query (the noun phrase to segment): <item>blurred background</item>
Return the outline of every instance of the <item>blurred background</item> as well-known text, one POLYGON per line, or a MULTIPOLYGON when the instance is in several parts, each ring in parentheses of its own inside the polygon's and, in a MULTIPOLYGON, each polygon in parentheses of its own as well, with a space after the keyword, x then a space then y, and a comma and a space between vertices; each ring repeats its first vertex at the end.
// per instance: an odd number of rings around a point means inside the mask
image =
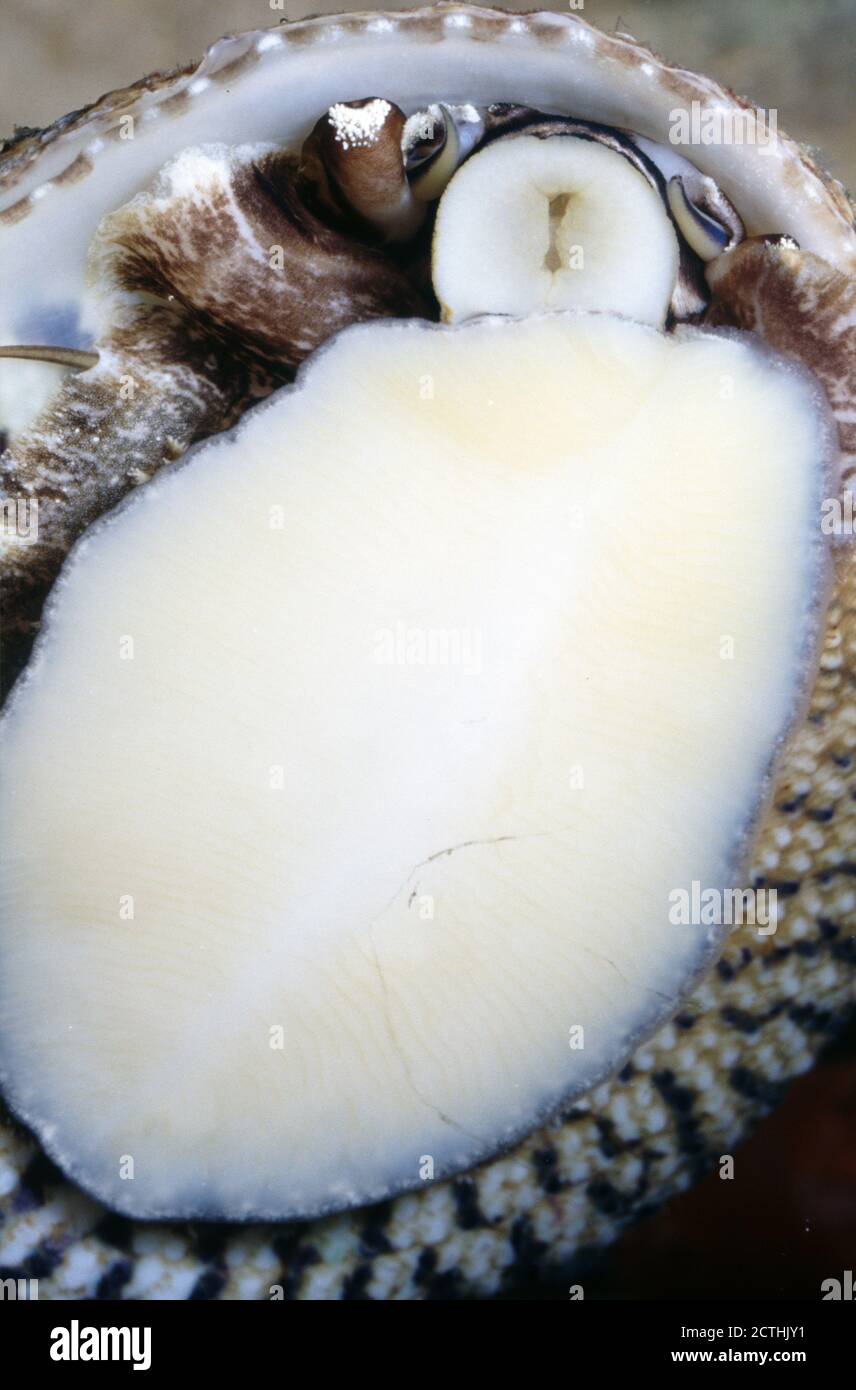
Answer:
MULTIPOLYGON (((781 1108, 740 1151, 741 1182, 722 1182, 715 1174, 640 1224, 583 1272, 587 1298, 817 1298, 821 1280, 856 1267, 856 1031, 851 1030, 812 1073, 795 1084, 781 1108), (737 1249, 734 1230, 743 1232, 737 1249)), ((582 15, 606 29, 619 29, 649 43, 669 59, 706 72, 765 107, 776 107, 780 127, 816 149, 824 165, 852 190, 856 190, 856 0, 620 0, 585 0, 582 15)), ((311 13, 373 7, 329 0, 134 0, 0 0, 0 140, 19 126, 41 126, 150 71, 184 64, 223 33, 299 19, 311 13)), ((525 1281, 509 1297, 567 1300, 567 1284, 562 1278, 547 1286, 525 1281)), ((568 4, 547 0, 539 8, 565 10, 568 4)))
MULTIPOLYGON (((622 29, 649 43, 669 59, 706 72, 765 107, 777 107, 780 128, 821 150, 824 164, 852 190, 856 185, 856 104, 852 98, 856 65, 856 0, 584 0, 584 5, 573 7, 604 29, 622 29)), ((11 135, 14 126, 41 126, 154 69, 168 69, 200 55, 206 46, 226 32, 266 26, 323 12, 385 7, 345 0, 272 0, 232 0, 53 0, 2 0, 0 7, 0 138, 11 135)), ((517 8, 568 9, 568 0, 520 0, 517 8)), ((516 8, 506 0, 495 0, 496 8, 516 8)), ((416 8, 405 0, 394 8, 416 8)))

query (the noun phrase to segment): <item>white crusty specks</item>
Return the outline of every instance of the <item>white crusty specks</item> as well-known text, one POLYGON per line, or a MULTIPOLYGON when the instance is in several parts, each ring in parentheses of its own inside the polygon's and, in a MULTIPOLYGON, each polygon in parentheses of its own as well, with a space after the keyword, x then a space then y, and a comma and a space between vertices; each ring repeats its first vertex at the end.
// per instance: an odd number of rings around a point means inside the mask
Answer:
POLYGON ((376 143, 392 108, 390 103, 382 99, 375 99, 358 108, 351 104, 337 103, 330 107, 328 114, 328 120, 334 131, 336 140, 346 150, 355 147, 367 147, 376 143))

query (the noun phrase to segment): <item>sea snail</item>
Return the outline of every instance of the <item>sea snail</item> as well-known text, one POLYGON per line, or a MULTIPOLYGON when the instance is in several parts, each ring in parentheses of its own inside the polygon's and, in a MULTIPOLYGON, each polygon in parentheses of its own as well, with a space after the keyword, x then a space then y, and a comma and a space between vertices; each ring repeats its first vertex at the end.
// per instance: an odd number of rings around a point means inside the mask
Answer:
MULTIPOLYGON (((852 812, 791 831, 814 867, 777 908, 732 935, 721 909, 787 860, 786 789, 802 808, 840 796, 853 726, 847 680, 853 572, 848 538, 821 525, 832 501, 846 512, 852 450, 854 233, 842 197, 783 136, 760 187, 752 148, 670 151, 665 127, 671 68, 571 16, 510 16, 460 7, 342 21, 344 62, 295 84, 289 131, 276 138, 261 93, 279 62, 300 69, 327 20, 234 40, 244 73, 217 96, 210 145, 185 138, 195 97, 183 77, 146 96, 120 199, 75 193, 81 215, 57 281, 76 313, 71 373, 33 420, 18 410, 5 460, 8 500, 37 499, 44 530, 5 538, 6 620, 24 650, 52 584, 38 640, 0 724, 5 770, 0 799, 0 1075, 10 1106, 75 1182, 132 1218, 304 1219, 388 1199, 404 1231, 385 1286, 416 1293, 420 1210, 445 1210, 468 1172, 489 1239, 486 1269, 460 1275, 464 1287, 495 1288, 516 1220, 540 1220, 546 1260, 607 1236, 613 1226, 570 1194, 604 1159, 587 1135, 606 1116, 621 1154, 648 1149, 644 1119, 664 1074, 707 1092, 697 1130, 710 1152, 764 1101, 734 1088, 725 963, 736 953, 758 975, 788 935, 827 915, 852 835, 852 812), (592 48, 614 56, 622 102, 593 79, 576 111, 574 74, 588 74, 592 48), (525 1167, 548 1142, 560 1167, 548 1212, 525 1167), (779 186, 787 174, 814 194, 794 210, 779 186), (698 1045, 681 1048, 674 1017, 698 1027, 698 1045), (607 119, 617 107, 639 111, 638 128, 607 119), (442 33, 442 64, 424 35, 442 33)), ((12 266, 27 217, 41 225, 39 150, 25 146, 6 155, 0 225, 12 266)), ((651 1144, 639 1204, 681 1179, 663 1138, 651 1144)), ((12 281, 5 338, 30 343, 47 329, 12 281)), ((76 158, 102 140, 112 113, 97 110, 54 139, 76 158)), ((783 1077, 805 1060, 782 1023, 769 1066, 783 1077)), ((840 1012, 853 989, 843 961, 816 993, 840 1012)), ((345 1254, 322 1256, 318 1280, 349 1269, 348 1224, 335 1225, 345 1254)), ((630 1158, 611 1177, 633 1192, 630 1158)))

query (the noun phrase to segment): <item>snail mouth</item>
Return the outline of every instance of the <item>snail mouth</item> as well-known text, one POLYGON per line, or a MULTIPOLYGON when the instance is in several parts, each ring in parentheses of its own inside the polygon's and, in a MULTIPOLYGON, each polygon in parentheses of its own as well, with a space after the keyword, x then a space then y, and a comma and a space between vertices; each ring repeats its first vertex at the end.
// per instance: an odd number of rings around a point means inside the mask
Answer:
POLYGON ((103 220, 90 253, 101 327, 93 349, 56 349, 51 361, 70 371, 47 411, 4 455, 6 493, 39 503, 39 534, 3 538, 5 628, 31 641, 53 586, 38 646, 3 715, 0 1075, 11 1104, 69 1173, 113 1207, 137 1217, 299 1218, 385 1198, 459 1171, 489 1157, 619 1068, 636 1042, 672 1013, 722 945, 722 921, 676 924, 668 909, 674 892, 737 885, 777 757, 795 725, 813 675, 831 573, 821 508, 838 487, 838 433, 847 421, 854 359, 837 329, 853 310, 853 283, 782 235, 752 237, 724 191, 684 161, 679 172, 634 132, 515 106, 438 103, 410 116, 384 96, 370 95, 323 111, 300 149, 214 145, 181 150, 147 190, 103 220))
POLYGON ((571 196, 568 192, 550 198, 548 211, 549 227, 549 245, 543 261, 543 268, 553 273, 563 268, 564 260, 559 250, 558 239, 561 226, 568 212, 571 196))

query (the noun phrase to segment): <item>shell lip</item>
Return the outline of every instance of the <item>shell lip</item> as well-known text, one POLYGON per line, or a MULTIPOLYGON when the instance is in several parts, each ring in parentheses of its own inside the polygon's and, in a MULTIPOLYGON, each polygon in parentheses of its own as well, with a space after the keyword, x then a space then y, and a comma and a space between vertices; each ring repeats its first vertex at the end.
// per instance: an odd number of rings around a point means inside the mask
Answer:
MULTIPOLYGON (((619 29, 607 33, 575 12, 566 13, 539 9, 507 9, 439 0, 437 4, 413 9, 360 10, 347 13, 317 14, 294 20, 282 19, 277 25, 229 34, 212 43, 201 58, 173 68, 155 72, 126 87, 111 90, 92 103, 66 115, 36 133, 26 129, 0 146, 0 194, 12 189, 43 153, 63 138, 81 134, 90 125, 94 137, 108 124, 110 118, 123 113, 144 96, 177 95, 189 81, 210 77, 239 59, 253 45, 270 42, 279 34, 281 42, 308 41, 315 32, 334 26, 356 34, 383 20, 405 36, 431 38, 434 29, 470 28, 477 23, 495 28, 497 35, 522 22, 536 39, 543 38, 545 30, 583 36, 601 45, 600 61, 611 59, 631 68, 650 60, 678 86, 685 79, 697 80, 697 75, 682 65, 668 63, 657 51, 619 29)), ((843 184, 817 166, 805 149, 779 130, 779 139, 798 157, 803 167, 819 181, 826 195, 853 232, 856 224, 843 184)), ((757 113, 757 106, 724 85, 705 79, 709 97, 757 113)))

